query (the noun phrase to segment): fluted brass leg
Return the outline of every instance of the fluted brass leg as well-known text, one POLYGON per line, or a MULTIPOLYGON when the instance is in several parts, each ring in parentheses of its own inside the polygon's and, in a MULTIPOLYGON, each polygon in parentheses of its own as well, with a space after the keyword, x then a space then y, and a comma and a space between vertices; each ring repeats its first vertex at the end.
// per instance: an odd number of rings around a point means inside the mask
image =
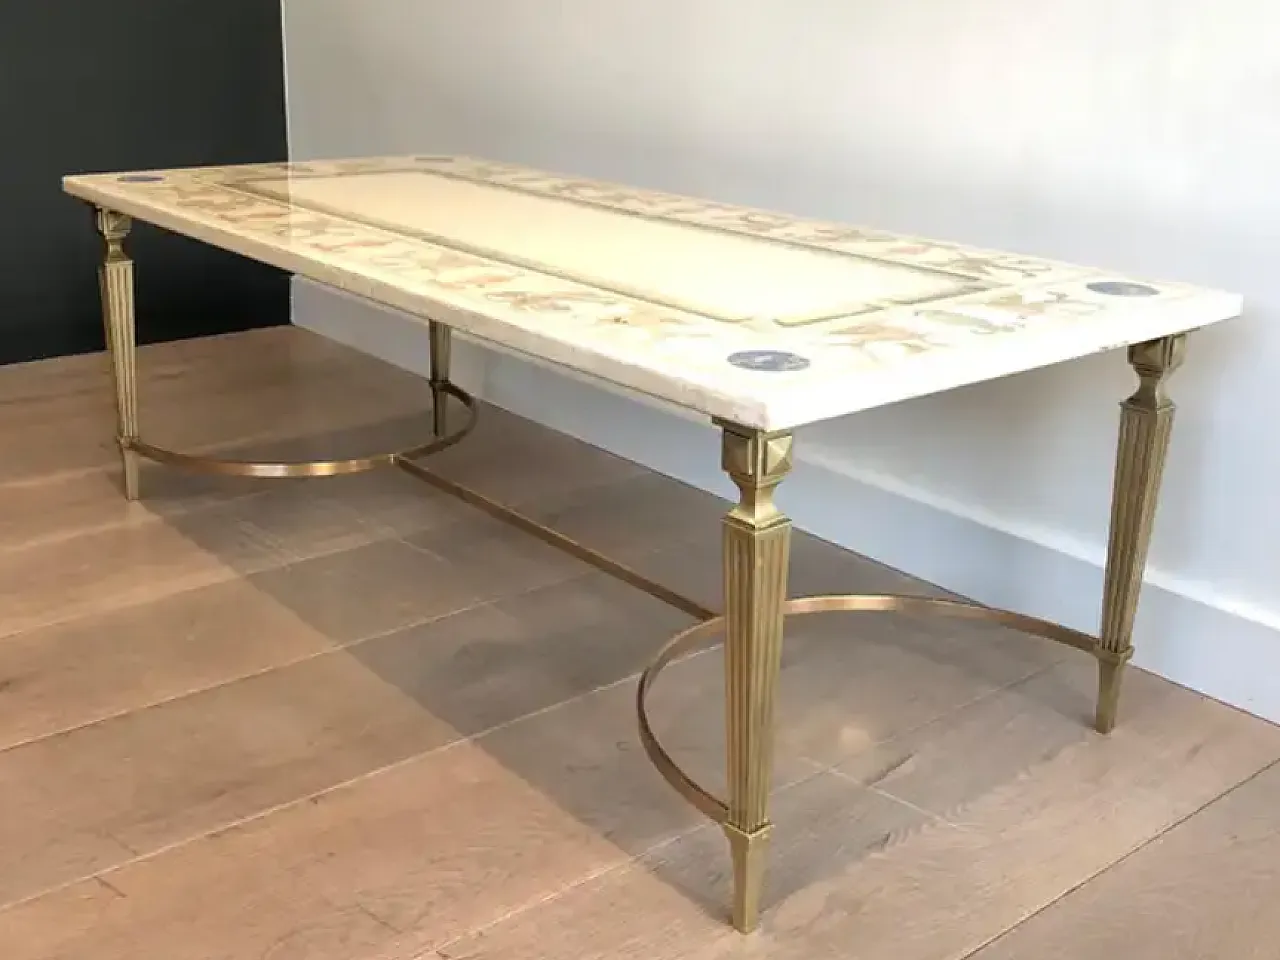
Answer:
POLYGON ((131 217, 99 207, 96 211, 96 225, 106 247, 103 261, 99 268, 99 283, 106 340, 113 370, 117 417, 117 442, 121 451, 124 493, 130 501, 139 498, 139 458, 132 445, 138 438, 138 409, 136 374, 136 335, 132 261, 124 249, 124 242, 131 228, 131 217))
POLYGON ((433 424, 435 435, 439 437, 445 435, 447 428, 447 408, 448 396, 447 389, 450 379, 452 332, 450 327, 432 320, 429 325, 430 341, 430 384, 433 396, 433 424))
POLYGON ((731 849, 734 876, 733 923, 742 933, 757 927, 770 831, 769 806, 774 734, 774 710, 782 642, 791 524, 773 503, 773 491, 790 469, 792 441, 790 433, 766 433, 723 423, 722 465, 740 491, 740 502, 724 519, 723 560, 726 619, 725 632, 728 810, 724 827, 731 849))
POLYGON ((1165 381, 1182 363, 1186 337, 1179 334, 1129 347, 1129 359, 1139 378, 1139 389, 1123 403, 1115 473, 1100 636, 1095 652, 1099 662, 1099 692, 1096 715, 1097 731, 1108 734, 1115 726, 1123 671, 1133 652, 1132 633, 1176 405, 1164 393, 1165 381))

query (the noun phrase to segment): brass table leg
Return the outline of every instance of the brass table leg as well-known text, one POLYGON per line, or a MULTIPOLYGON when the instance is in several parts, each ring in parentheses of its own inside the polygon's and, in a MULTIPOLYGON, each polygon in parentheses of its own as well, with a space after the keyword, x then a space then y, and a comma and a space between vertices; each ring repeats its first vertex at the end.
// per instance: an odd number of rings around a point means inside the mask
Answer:
POLYGON ((429 322, 430 349, 430 383, 433 399, 433 427, 436 437, 443 437, 447 429, 447 404, 451 362, 452 328, 436 321, 429 322))
POLYGON ((790 468, 792 441, 790 433, 771 434, 723 423, 722 465, 740 491, 740 502, 724 519, 723 549, 728 803, 723 828, 730 844, 733 867, 733 921, 738 930, 746 933, 757 927, 771 824, 768 817, 774 742, 774 712, 783 633, 791 524, 773 502, 773 492, 790 468))
POLYGON ((96 225, 106 247, 103 261, 99 268, 99 285, 107 347, 112 363, 117 414, 117 439, 122 459, 124 492, 128 500, 137 500, 139 496, 138 453, 132 448, 138 437, 138 409, 136 375, 136 349, 133 264, 124 249, 124 242, 131 229, 131 217, 99 207, 96 211, 96 225))
POLYGON ((1099 690, 1095 726, 1100 733, 1109 733, 1115 725, 1123 670, 1133 653, 1132 634, 1175 407, 1164 391, 1165 379, 1182 364, 1186 335, 1178 335, 1134 345, 1128 349, 1129 360, 1140 380, 1137 391, 1123 402, 1115 473, 1100 636, 1094 650, 1099 662, 1099 690))

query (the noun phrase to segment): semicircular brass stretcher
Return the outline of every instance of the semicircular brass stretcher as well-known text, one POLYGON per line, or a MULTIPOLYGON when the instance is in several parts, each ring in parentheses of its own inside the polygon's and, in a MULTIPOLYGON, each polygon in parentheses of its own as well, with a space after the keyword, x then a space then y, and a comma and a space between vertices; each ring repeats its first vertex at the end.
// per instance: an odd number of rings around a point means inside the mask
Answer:
POLYGON ((332 476, 355 473, 392 466, 432 454, 458 443, 474 429, 478 415, 476 402, 472 395, 450 382, 440 385, 440 391, 458 400, 467 413, 458 427, 425 443, 401 450, 338 460, 279 462, 237 460, 178 452, 153 445, 139 439, 121 439, 122 447, 150 460, 194 473, 261 478, 291 478, 332 476))
MULTIPOLYGON (((1097 640, 1090 635, 1043 619, 962 600, 908 595, 819 595, 787 600, 783 608, 785 617, 838 612, 892 612, 974 619, 997 623, 1028 634, 1039 636, 1093 653, 1097 640)), ((648 713, 648 696, 659 674, 673 662, 719 632, 724 631, 726 617, 717 616, 689 627, 668 640, 641 674, 635 698, 640 738, 647 755, 664 779, 687 801, 714 822, 724 824, 728 815, 728 805, 698 784, 679 767, 654 734, 648 713)))

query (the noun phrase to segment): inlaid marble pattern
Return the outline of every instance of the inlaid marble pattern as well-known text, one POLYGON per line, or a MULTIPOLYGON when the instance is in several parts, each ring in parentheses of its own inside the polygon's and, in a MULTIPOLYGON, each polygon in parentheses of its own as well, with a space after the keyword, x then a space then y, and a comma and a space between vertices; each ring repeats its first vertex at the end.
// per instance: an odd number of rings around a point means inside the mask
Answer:
POLYGON ((1086 267, 887 233, 468 158, 423 156, 233 166, 67 177, 64 188, 77 196, 474 335, 706 413, 769 429, 786 428, 1195 328, 1239 314, 1242 300, 1235 295, 1178 284, 1129 278, 1086 267))

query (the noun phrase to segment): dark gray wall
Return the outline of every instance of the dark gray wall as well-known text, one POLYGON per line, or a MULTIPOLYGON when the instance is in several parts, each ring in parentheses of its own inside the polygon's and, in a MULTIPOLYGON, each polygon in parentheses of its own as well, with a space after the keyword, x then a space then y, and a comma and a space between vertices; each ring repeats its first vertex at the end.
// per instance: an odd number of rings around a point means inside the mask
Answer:
MULTIPOLYGON (((287 156, 280 3, 269 0, 0 0, 0 363, 97 350, 103 347, 95 271, 99 249, 88 206, 60 192, 60 176, 74 172, 280 160, 287 156)), ((141 224, 134 228, 131 249, 137 263, 139 340, 153 342, 288 322, 288 277, 281 272, 141 224)))

